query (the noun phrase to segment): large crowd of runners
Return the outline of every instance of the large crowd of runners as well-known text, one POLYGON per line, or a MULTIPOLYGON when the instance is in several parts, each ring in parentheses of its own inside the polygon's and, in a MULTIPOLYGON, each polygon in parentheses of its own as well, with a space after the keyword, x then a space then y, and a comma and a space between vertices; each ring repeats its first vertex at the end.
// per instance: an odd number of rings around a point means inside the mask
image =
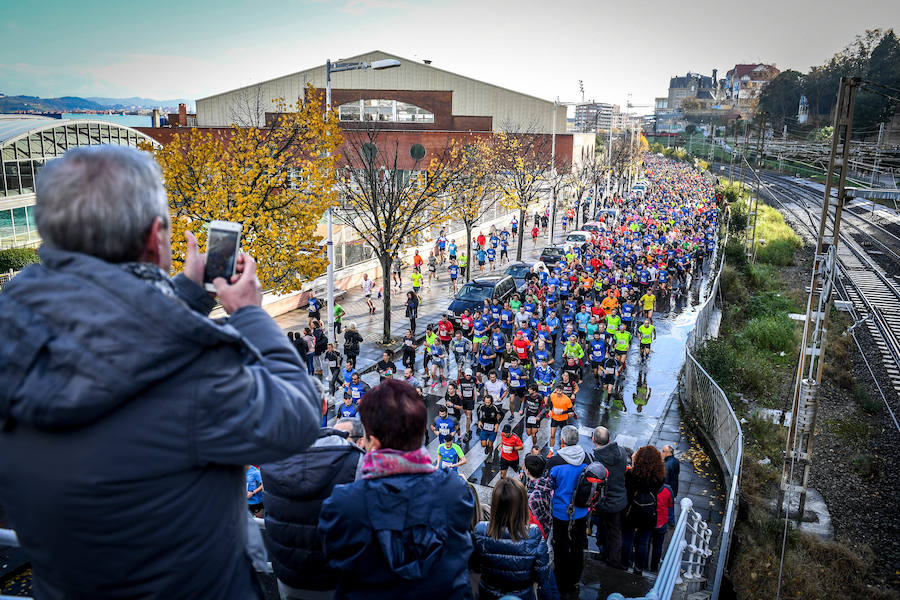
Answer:
MULTIPOLYGON (((654 316, 658 306, 684 292, 694 274, 715 246, 718 227, 718 210, 712 183, 692 167, 652 158, 645 164, 646 192, 613 199, 605 205, 587 243, 570 246, 556 265, 535 264, 523 288, 505 302, 485 300, 482 308, 457 315, 448 312, 436 323, 428 324, 423 341, 408 330, 403 341, 401 372, 387 353, 377 366, 381 378, 397 377, 412 383, 427 398, 442 398, 433 431, 447 447, 435 457, 445 467, 458 469, 462 460, 452 460, 456 442, 468 443, 475 437, 491 463, 499 446, 503 473, 518 456, 506 441, 502 426, 517 413, 525 419, 524 432, 533 453, 539 453, 538 432, 545 421, 550 422, 550 438, 545 453, 556 445, 556 431, 577 417, 574 408, 576 396, 582 386, 593 386, 595 401, 607 409, 625 410, 621 384, 629 350, 636 341, 640 348, 640 361, 647 361, 656 335, 654 316)), ((326 358, 331 369, 332 393, 344 394, 329 417, 354 416, 366 388, 352 358, 330 349, 326 358)), ((514 218, 508 229, 475 235, 473 277, 485 263, 506 258, 507 249, 525 229, 514 218)), ((427 260, 414 260, 413 271, 426 266, 430 280, 446 277, 451 290, 462 275, 456 245, 441 236, 427 260)), ((535 214, 529 221, 531 238, 537 239, 547 214, 535 214)), ((413 279, 412 303, 423 281, 413 279)), ((566 220, 571 223, 572 211, 565 211, 566 220)))

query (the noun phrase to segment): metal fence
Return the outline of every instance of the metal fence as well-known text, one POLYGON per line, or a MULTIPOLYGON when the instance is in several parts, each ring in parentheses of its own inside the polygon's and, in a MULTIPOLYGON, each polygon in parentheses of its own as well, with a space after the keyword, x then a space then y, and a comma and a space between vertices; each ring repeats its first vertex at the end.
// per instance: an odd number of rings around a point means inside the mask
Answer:
POLYGON ((730 547, 735 522, 743 444, 743 433, 739 422, 724 391, 699 363, 692 353, 695 349, 713 334, 712 327, 717 316, 721 273, 725 265, 724 254, 728 239, 726 219, 726 234, 723 242, 718 249, 718 265, 717 272, 705 301, 700 308, 695 326, 688 336, 686 346, 686 356, 681 385, 681 403, 686 413, 712 450, 723 473, 728 494, 718 553, 716 560, 716 570, 712 578, 712 597, 717 599, 730 547))

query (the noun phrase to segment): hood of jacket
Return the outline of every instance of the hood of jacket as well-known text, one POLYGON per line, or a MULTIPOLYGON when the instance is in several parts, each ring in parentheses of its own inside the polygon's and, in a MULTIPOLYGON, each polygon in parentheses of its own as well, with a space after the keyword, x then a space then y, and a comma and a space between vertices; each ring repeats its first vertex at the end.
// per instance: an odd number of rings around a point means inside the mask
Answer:
MULTIPOLYGON (((210 347, 226 344, 244 345, 236 329, 215 322, 189 308, 183 301, 166 295, 120 267, 88 255, 60 250, 44 245, 39 253, 43 263, 29 266, 2 289, 0 296, 0 381, 0 420, 25 422, 39 429, 66 429, 86 425, 119 406, 145 388, 184 369, 210 347)), ((243 351, 256 352, 245 345, 243 351)))
POLYGON ((583 463, 586 454, 583 448, 579 445, 572 446, 562 447, 557 454, 568 463, 571 465, 577 466, 583 463))
POLYGON ((626 458, 616 442, 612 442, 604 446, 595 448, 593 455, 595 460, 602 462, 607 468, 611 470, 617 467, 624 467, 626 464, 626 458))

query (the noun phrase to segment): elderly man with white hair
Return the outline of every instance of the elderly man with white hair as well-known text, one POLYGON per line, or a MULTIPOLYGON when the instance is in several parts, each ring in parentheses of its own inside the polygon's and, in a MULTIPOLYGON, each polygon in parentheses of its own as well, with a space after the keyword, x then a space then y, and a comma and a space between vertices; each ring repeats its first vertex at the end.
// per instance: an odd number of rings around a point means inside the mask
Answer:
POLYGON ((103 146, 71 150, 43 167, 37 179, 35 219, 43 241, 40 264, 27 267, 0 294, 0 478, 0 500, 33 567, 34 596, 44 598, 260 598, 245 547, 247 506, 244 466, 283 459, 307 448, 318 436, 321 406, 319 392, 285 335, 261 307, 261 291, 253 258, 240 255, 236 276, 212 282, 229 318, 216 322, 207 317, 214 302, 203 286, 204 257, 189 233, 183 273, 171 279, 170 215, 160 169, 149 154, 125 147, 103 146))

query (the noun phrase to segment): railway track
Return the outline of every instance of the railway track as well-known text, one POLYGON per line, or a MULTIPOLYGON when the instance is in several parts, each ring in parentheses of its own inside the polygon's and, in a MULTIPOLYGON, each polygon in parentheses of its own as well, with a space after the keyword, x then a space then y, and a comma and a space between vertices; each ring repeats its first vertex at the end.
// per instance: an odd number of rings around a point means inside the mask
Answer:
MULTIPOLYGON (((900 287, 896 284, 900 270, 900 238, 885 228, 846 208, 842 213, 842 231, 837 253, 839 272, 839 293, 850 302, 857 317, 863 320, 871 336, 885 375, 893 391, 895 401, 900 399, 900 341, 897 334, 900 330, 900 287)), ((781 177, 761 173, 761 191, 770 199, 776 203, 801 236, 811 243, 816 242, 821 214, 822 199, 817 191, 781 177)), ((896 425, 896 407, 887 406, 896 425)))

